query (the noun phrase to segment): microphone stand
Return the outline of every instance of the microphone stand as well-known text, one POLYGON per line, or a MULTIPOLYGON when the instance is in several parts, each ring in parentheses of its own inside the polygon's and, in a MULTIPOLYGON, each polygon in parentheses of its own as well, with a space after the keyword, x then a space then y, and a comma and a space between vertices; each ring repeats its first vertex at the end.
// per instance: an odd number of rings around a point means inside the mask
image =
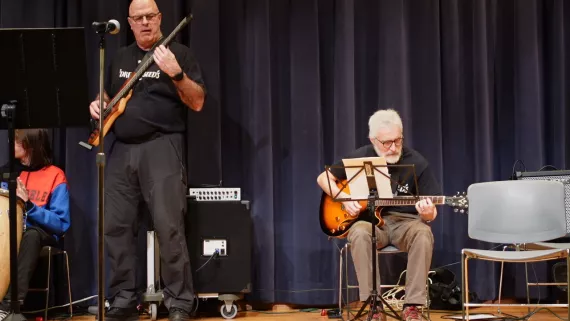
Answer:
POLYGON ((99 126, 99 151, 96 157, 96 163, 98 167, 98 320, 104 320, 105 308, 104 300, 105 296, 104 259, 104 176, 105 158, 103 128, 104 120, 100 117, 103 115, 104 97, 104 74, 105 38, 106 30, 96 30, 100 37, 99 46, 99 56, 100 62, 99 67, 99 99, 100 115, 98 124, 99 126))

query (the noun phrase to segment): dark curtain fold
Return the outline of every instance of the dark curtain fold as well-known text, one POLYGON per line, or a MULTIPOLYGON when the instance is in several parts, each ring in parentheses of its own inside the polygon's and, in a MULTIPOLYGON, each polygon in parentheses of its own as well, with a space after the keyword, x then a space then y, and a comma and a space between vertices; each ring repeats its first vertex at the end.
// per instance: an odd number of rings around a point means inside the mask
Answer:
MULTIPOLYGON (((423 153, 431 164, 447 196, 465 190, 474 182, 508 179, 514 170, 538 170, 548 165, 563 169, 570 163, 570 149, 566 146, 569 118, 567 92, 570 8, 563 0, 435 0, 413 1, 372 0, 215 0, 157 1, 163 16, 163 33, 168 34, 188 12, 193 12, 193 20, 176 39, 190 46, 201 65, 209 92, 203 113, 188 112, 187 149, 188 176, 191 186, 218 185, 242 188, 243 198, 251 201, 254 226, 252 300, 317 305, 337 302, 338 250, 343 240, 330 240, 320 231, 317 214, 321 194, 315 179, 326 166, 367 141, 369 116, 378 108, 395 108, 403 115, 405 143, 423 153)), ((76 143, 88 137, 88 128, 54 129, 56 160, 67 172, 71 188, 73 225, 65 241, 71 257, 74 300, 96 294, 97 176, 95 153, 86 151, 76 143)), ((76 107, 85 109, 98 91, 98 38, 90 28, 91 21, 120 20, 122 33, 107 37, 107 60, 119 47, 134 41, 127 22, 129 1, 26 1, 0 0, 0 28, 85 27, 90 98, 76 107)), ((431 267, 446 266, 460 276, 460 250, 466 247, 503 249, 499 245, 475 241, 468 237, 467 217, 443 206, 433 228, 436 249, 431 267)), ((477 261, 471 270, 472 289, 483 299, 493 299, 498 295, 499 265, 477 261)), ((524 269, 506 265, 504 297, 525 297, 524 269)), ((552 278, 549 264, 533 264, 530 279, 548 280, 552 278)), ((381 265, 388 281, 398 277, 400 271, 388 263, 396 260, 388 259, 381 265)), ((542 299, 557 295, 551 288, 539 292, 542 299)), ((112 144, 112 135, 106 141, 107 148, 112 144)), ((396 263, 405 269, 405 259, 396 263)), ((539 293, 533 288, 532 297, 537 298, 539 293)))

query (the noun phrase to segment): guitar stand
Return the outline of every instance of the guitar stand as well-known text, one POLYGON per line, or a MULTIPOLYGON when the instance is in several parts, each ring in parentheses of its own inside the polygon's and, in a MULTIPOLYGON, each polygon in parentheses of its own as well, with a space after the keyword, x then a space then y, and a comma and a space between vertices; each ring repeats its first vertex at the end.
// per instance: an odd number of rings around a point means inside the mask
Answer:
MULTIPOLYGON (((368 304, 370 307, 367 320, 371 320, 377 312, 381 313, 396 319, 399 319, 398 313, 381 297, 378 292, 376 279, 377 261, 377 249, 376 226, 375 222, 371 224, 371 233, 372 243, 371 247, 372 257, 372 280, 373 285, 369 296, 364 305, 360 309, 353 320, 358 319, 368 304), (386 306, 389 308, 393 314, 389 314, 384 308, 386 306), (382 309, 378 309, 378 305, 379 301, 382 305, 382 309)), ((377 192, 376 188, 371 188, 367 206, 370 217, 374 219, 374 214, 375 208, 374 204, 377 197, 377 192)))

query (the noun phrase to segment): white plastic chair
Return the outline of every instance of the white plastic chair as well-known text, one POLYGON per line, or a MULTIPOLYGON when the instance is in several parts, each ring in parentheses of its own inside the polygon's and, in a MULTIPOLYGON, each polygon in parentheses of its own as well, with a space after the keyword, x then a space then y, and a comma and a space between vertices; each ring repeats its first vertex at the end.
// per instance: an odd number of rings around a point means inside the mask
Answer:
MULTIPOLYGON (((472 184, 468 189, 469 208, 468 225, 468 233, 470 237, 477 240, 495 243, 504 243, 516 245, 541 242, 563 237, 566 233, 564 187, 562 183, 554 181, 522 180, 524 181, 501 181, 472 184)), ((569 304, 501 304, 468 303, 468 260, 475 259, 497 262, 528 263, 559 259, 563 258, 570 262, 569 254, 570 250, 566 249, 550 249, 530 251, 511 251, 468 249, 462 249, 462 276, 463 320, 469 319, 469 307, 492 306, 567 307, 569 304)), ((570 290, 567 298, 570 303, 570 290)), ((568 315, 570 321, 570 309, 568 315)))

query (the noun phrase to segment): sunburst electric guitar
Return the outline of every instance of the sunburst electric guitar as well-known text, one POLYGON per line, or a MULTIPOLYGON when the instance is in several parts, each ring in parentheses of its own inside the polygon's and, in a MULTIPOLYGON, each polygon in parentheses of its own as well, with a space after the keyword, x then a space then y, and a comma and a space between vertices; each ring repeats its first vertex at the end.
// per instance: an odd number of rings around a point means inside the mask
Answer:
MULTIPOLYGON (((358 201, 362 207, 359 215, 353 217, 346 211, 342 202, 338 201, 334 201, 332 197, 323 192, 321 200, 319 217, 321 227, 324 233, 330 237, 345 238, 351 226, 358 221, 365 219, 368 203, 366 200, 358 201)), ((430 198, 434 205, 448 205, 463 213, 467 211, 468 205, 468 200, 464 192, 461 196, 459 193, 455 196, 450 197, 446 196, 399 196, 392 199, 384 199, 375 201, 374 221, 378 227, 385 225, 381 215, 383 207, 390 206, 413 206, 418 200, 430 198)), ((348 194, 350 193, 349 189, 346 185, 347 181, 344 180, 336 183, 339 188, 345 187, 343 191, 348 194)))

